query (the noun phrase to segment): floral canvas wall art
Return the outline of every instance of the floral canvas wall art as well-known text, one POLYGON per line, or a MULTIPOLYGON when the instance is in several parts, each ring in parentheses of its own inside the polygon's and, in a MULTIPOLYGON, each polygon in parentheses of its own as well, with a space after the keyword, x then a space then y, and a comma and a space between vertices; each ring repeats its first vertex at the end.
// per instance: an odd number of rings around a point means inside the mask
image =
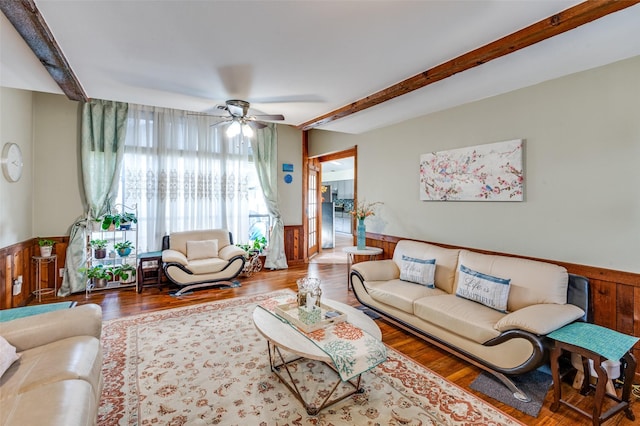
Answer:
POLYGON ((521 139, 431 153, 420 155, 420 200, 457 201, 522 201, 524 180, 523 167, 523 147, 525 142, 521 139))

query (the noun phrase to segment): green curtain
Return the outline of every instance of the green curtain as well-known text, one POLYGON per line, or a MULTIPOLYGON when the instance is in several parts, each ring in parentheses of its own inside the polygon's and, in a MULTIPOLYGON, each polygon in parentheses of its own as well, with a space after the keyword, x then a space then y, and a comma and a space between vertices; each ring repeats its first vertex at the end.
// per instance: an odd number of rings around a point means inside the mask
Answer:
POLYGON ((64 276, 58 295, 63 296, 85 290, 86 286, 86 278, 78 269, 86 265, 85 232, 93 218, 98 218, 107 212, 117 194, 117 185, 124 149, 128 108, 126 103, 94 99, 82 105, 81 140, 81 165, 83 177, 83 184, 86 203, 84 215, 75 222, 71 228, 69 245, 67 249, 64 276))
POLYGON ((284 245, 284 224, 282 220, 278 202, 277 185, 277 133, 275 124, 270 124, 266 127, 256 131, 256 137, 251 139, 253 154, 259 180, 262 188, 269 213, 275 221, 271 231, 268 248, 265 261, 265 268, 272 269, 288 269, 284 245))

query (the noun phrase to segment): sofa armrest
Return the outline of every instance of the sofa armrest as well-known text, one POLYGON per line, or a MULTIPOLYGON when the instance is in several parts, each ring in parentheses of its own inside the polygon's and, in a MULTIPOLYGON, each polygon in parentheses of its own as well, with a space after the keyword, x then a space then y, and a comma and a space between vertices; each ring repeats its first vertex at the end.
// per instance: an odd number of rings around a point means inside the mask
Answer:
POLYGON ((494 327, 498 331, 502 332, 515 329, 528 331, 538 335, 545 335, 555 330, 580 318, 584 315, 584 311, 572 304, 536 304, 517 310, 506 315, 497 322, 494 327))
POLYGON ((377 260, 361 262, 352 265, 352 270, 359 272, 362 277, 365 281, 387 281, 400 278, 400 271, 396 263, 391 259, 385 259, 383 260, 377 260))
POLYGON ((232 245, 228 245, 223 247, 219 250, 218 255, 220 258, 228 261, 232 259, 233 257, 238 256, 245 256, 246 252, 238 246, 232 245))
POLYGON ((188 262, 187 257, 182 253, 176 250, 170 249, 166 249, 168 250, 163 250, 162 255, 162 261, 165 263, 176 263, 185 266, 189 263, 188 262))
POLYGON ((102 311, 100 306, 96 304, 88 304, 71 308, 20 318, 2 323, 0 327, 0 334, 20 352, 29 349, 74 336, 93 336, 99 339, 101 335, 102 325, 102 311))

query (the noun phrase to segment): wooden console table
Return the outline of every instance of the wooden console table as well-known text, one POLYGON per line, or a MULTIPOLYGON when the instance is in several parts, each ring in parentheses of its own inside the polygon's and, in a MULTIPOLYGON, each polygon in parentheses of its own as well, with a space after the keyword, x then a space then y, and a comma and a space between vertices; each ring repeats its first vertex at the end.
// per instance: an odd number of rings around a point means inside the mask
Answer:
POLYGON ((551 333, 547 336, 555 341, 550 360, 554 386, 554 400, 551 406, 551 411, 556 412, 561 403, 570 408, 591 419, 593 425, 597 426, 619 412, 623 410, 629 420, 636 420, 630 406, 631 391, 637 362, 631 352, 632 348, 639 339, 602 327, 592 324, 580 322, 574 322, 551 333), (559 370, 559 359, 563 351, 573 352, 581 356, 586 377, 583 383, 581 393, 586 394, 591 388, 595 388, 592 413, 588 413, 562 399, 561 390, 561 382, 559 370), (606 388, 608 380, 607 372, 601 364, 607 359, 620 360, 626 364, 624 371, 624 384, 621 397, 607 393, 606 388), (594 369, 597 374, 597 382, 595 386, 590 383, 589 376, 589 364, 588 360, 592 360, 594 369), (606 396, 618 403, 602 414, 602 404, 606 396))

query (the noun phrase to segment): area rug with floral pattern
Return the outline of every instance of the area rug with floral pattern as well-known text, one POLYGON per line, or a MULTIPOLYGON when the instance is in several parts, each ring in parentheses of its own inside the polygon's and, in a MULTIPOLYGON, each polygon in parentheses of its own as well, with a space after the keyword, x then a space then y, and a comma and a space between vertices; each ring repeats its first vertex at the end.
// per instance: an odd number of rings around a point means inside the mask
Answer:
MULTIPOLYGON (((281 291, 153 312, 104 322, 102 338, 104 350, 104 387, 99 410, 99 425, 410 425, 516 425, 520 423, 487 403, 389 347, 387 360, 362 375, 361 387, 363 391, 324 409, 312 417, 270 370, 266 341, 257 331, 252 321, 252 312, 261 301, 287 292, 281 291)), ((336 373, 323 363, 302 359, 292 365, 292 373, 305 398, 317 398, 320 404, 336 381, 336 373)))

